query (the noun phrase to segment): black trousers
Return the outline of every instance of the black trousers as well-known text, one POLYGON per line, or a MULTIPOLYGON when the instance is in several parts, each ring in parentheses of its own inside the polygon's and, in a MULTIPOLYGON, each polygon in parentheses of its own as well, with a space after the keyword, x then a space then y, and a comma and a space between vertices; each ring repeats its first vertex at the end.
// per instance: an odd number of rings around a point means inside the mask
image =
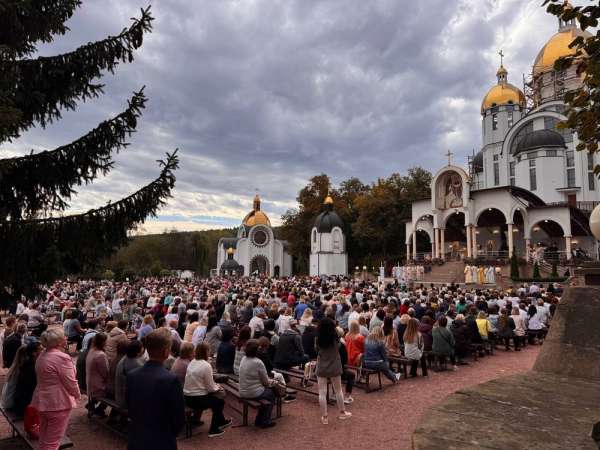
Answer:
POLYGON ((348 394, 352 393, 352 392, 356 377, 355 373, 345 369, 341 376, 341 380, 346 381, 346 389, 345 389, 348 394))
POLYGON ((425 355, 423 355, 420 360, 412 360, 411 364, 410 375, 413 376, 417 376, 417 371, 419 363, 420 362, 421 363, 422 371, 423 376, 428 376, 427 368, 427 364, 426 360, 425 355))
MULTIPOLYGON (((518 349, 520 345, 520 337, 515 335, 515 336, 512 337, 513 342, 515 349, 518 349)), ((507 349, 509 349, 510 340, 511 338, 506 337, 502 337, 504 338, 500 338, 504 341, 506 348, 507 349)))
POLYGON ((223 415, 223 411, 225 403, 224 399, 221 399, 211 394, 200 396, 185 396, 186 406, 197 411, 203 411, 209 408, 212 412, 212 417, 209 431, 215 431, 227 422, 223 415))

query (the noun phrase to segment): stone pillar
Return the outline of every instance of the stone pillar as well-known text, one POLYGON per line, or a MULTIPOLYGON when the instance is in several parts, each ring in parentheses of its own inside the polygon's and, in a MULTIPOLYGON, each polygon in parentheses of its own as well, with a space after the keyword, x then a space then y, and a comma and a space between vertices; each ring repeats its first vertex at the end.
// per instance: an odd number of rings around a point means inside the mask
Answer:
POLYGON ((416 260, 417 258, 417 231, 415 230, 414 229, 412 238, 413 254, 413 259, 416 260))
POLYGON ((571 239, 571 235, 565 235, 566 245, 566 256, 569 261, 572 257, 571 239))
POLYGON ((530 257, 530 250, 531 242, 531 238, 525 238, 526 250, 525 257, 526 261, 529 261, 530 257))
POLYGON ((431 243, 431 258, 434 258, 435 252, 435 245, 433 241, 431 243))
POLYGON ((410 250, 410 243, 407 243, 406 246, 406 257, 408 261, 410 258, 411 251, 410 250))
POLYGON ((445 229, 443 228, 440 229, 441 239, 441 247, 440 258, 445 259, 444 256, 446 252, 445 245, 445 229))
POLYGON ((472 256, 471 237, 471 226, 469 225, 467 225, 466 230, 467 250, 467 255, 470 259, 472 256))
POLYGON ((476 234, 477 228, 476 226, 472 226, 471 228, 472 234, 472 245, 473 251, 472 253, 474 258, 478 257, 477 256, 477 239, 476 234))
POLYGON ((510 258, 513 254, 514 241, 513 238, 513 223, 508 222, 510 223, 507 223, 508 227, 508 240, 509 252, 508 254, 510 258))
POLYGON ((439 258, 439 251, 440 239, 439 228, 434 228, 435 248, 435 258, 439 258))

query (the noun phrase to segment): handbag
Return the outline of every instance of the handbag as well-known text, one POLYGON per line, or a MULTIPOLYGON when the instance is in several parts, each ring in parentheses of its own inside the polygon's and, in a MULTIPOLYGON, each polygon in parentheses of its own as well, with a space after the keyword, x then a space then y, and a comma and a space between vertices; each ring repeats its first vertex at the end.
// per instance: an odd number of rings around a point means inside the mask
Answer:
POLYGON ((273 371, 274 378, 271 381, 269 386, 275 393, 277 397, 285 397, 286 393, 286 384, 282 374, 277 372, 273 371))
POLYGON ((308 380, 313 377, 315 372, 316 362, 312 362, 306 363, 304 371, 304 380, 308 380))
POLYGON ((24 414, 23 420, 24 424, 24 428, 28 436, 32 439, 39 440, 39 432, 40 420, 38 410, 29 404, 24 414))
POLYGON ((227 392, 222 388, 221 388, 214 392, 213 391, 213 395, 218 398, 223 400, 226 398, 227 392))

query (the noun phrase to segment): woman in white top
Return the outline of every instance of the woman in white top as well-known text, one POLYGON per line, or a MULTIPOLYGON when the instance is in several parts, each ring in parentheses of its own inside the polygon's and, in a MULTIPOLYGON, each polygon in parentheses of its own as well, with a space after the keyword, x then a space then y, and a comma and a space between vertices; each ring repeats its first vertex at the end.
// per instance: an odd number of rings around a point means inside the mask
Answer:
POLYGON ((199 320, 199 324, 195 330, 192 337, 192 342, 196 347, 201 341, 202 343, 205 339, 206 335, 206 331, 208 322, 208 318, 204 317, 203 318, 199 320))
POLYGON ((225 403, 224 399, 214 394, 223 389, 220 385, 214 382, 212 366, 208 361, 211 353, 210 345, 206 342, 202 342, 196 347, 195 354, 195 359, 189 363, 186 372, 184 390, 186 405, 196 411, 198 419, 202 411, 208 409, 212 410, 212 416, 210 428, 208 436, 213 437, 223 434, 225 428, 231 425, 232 420, 226 420, 223 414, 223 410, 225 403))
POLYGON ((514 331, 521 341, 522 342, 525 335, 525 330, 526 326, 524 320, 520 314, 518 307, 513 307, 511 311, 511 316, 515 323, 515 327, 514 331))
POLYGON ((279 335, 280 334, 281 334, 287 330, 292 328, 290 323, 295 322, 292 309, 288 307, 285 311, 284 315, 280 317, 279 335))

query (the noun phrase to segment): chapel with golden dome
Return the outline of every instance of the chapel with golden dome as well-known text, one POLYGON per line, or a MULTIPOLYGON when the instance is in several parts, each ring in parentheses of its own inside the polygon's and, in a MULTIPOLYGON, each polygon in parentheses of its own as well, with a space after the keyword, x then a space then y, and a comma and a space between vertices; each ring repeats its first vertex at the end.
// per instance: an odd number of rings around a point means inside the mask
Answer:
MULTIPOLYGON (((591 233, 587 219, 591 210, 600 202, 600 188, 594 169, 599 162, 597 154, 575 151, 579 141, 576 132, 558 127, 559 122, 566 120, 564 94, 581 87, 585 77, 577 73, 579 61, 575 60, 573 66, 565 70, 555 68, 555 61, 574 54, 578 49, 569 47, 576 37, 589 38, 591 33, 580 29, 575 19, 568 19, 564 12, 558 19, 558 30, 532 59, 532 71, 523 77, 523 83, 509 83, 509 70, 504 65, 504 53, 500 51, 500 66, 496 73, 496 82, 483 97, 480 109, 482 120, 482 148, 468 160, 469 174, 465 173, 459 165, 452 165, 450 159, 452 152, 448 151, 448 164, 433 176, 431 200, 421 200, 412 203, 412 219, 406 223, 407 253, 417 259, 416 237, 419 233, 428 235, 432 246, 430 257, 442 259, 455 245, 464 250, 464 256, 473 257, 485 256, 508 257, 515 250, 519 256, 531 259, 533 248, 551 249, 555 257, 571 259, 575 247, 592 255, 598 255, 598 241, 591 233)), ((564 11, 572 10, 572 6, 565 2, 564 11)))
POLYGON ((238 229, 237 238, 221 238, 218 243, 217 260, 218 273, 222 276, 231 276, 235 277, 256 275, 281 276, 292 276, 292 256, 287 252, 288 242, 283 240, 276 239, 274 231, 268 216, 261 209, 261 202, 257 187, 252 209, 244 218, 238 229))

